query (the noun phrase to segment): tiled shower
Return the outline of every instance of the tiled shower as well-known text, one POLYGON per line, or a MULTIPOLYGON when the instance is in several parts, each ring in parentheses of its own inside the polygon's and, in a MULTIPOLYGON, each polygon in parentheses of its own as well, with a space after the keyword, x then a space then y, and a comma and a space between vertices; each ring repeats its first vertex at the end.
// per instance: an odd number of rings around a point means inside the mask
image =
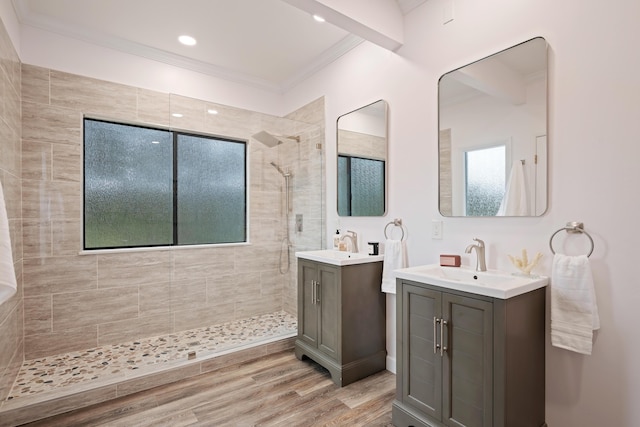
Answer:
POLYGON ((190 331, 203 331, 212 325, 223 324, 236 328, 248 319, 257 319, 261 325, 291 325, 296 313, 295 250, 323 248, 324 101, 319 99, 283 118, 171 94, 162 93, 19 63, 7 35, 2 28, 2 75, 5 100, 0 122, 4 136, 0 142, 0 172, 8 207, 19 285, 18 295, 0 307, 1 371, 0 398, 6 401, 22 362, 65 354, 82 354, 88 349, 103 348, 190 331), (82 207, 82 123, 85 116, 189 131, 248 141, 249 244, 212 247, 81 253, 82 207), (276 135, 300 135, 300 142, 291 140, 270 149, 250 137, 263 130, 276 135), (292 207, 287 225, 283 176, 269 163, 274 162, 292 173, 292 207), (281 244, 288 225, 291 238, 290 269, 282 275, 281 244), (303 215, 303 231, 294 230, 296 215, 303 215))

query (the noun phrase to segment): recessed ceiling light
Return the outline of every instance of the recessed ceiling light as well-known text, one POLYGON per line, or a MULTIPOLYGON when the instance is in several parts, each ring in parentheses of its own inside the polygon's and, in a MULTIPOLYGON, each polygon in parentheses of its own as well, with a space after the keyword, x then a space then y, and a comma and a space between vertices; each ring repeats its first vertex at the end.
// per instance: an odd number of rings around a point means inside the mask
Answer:
POLYGON ((322 22, 320 23, 327 21, 322 16, 315 14, 314 13, 313 18, 316 22, 322 22))
POLYGON ((193 46, 197 43, 196 39, 190 36, 186 35, 182 35, 178 37, 179 42, 187 46, 193 46))
POLYGON ((217 115, 218 113, 218 111, 214 109, 208 109, 207 112, 208 114, 217 115))
POLYGON ((183 117, 183 115, 179 113, 173 113, 172 116, 178 118, 183 117))
POLYGON ((153 144, 159 144, 160 142, 155 140, 150 142, 153 144))

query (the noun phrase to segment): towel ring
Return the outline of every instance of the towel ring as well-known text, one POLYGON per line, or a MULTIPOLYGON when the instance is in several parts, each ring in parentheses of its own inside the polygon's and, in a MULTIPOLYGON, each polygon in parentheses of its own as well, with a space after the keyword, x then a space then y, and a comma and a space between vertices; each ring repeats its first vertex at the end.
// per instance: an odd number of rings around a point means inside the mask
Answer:
POLYGON ((400 227, 402 234, 401 239, 399 240, 403 241, 405 236, 404 228, 402 226, 402 219, 394 219, 394 220, 385 225, 384 231, 384 235, 386 239, 389 239, 387 232, 388 227, 391 225, 395 226, 400 227))
POLYGON ((549 245, 552 253, 555 255, 555 252, 553 248, 553 239, 558 233, 562 231, 566 231, 573 234, 578 233, 585 235, 589 240, 591 244, 591 248, 586 257, 590 257, 594 250, 594 242, 592 238, 584 229, 583 223, 577 222, 568 222, 566 226, 558 230, 552 234, 549 241, 549 245))

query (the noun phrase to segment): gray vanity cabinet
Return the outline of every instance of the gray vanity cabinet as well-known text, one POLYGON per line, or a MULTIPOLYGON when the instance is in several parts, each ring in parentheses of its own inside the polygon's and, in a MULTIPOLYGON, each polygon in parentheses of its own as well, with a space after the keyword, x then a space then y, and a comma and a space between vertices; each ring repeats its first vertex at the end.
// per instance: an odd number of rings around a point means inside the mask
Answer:
POLYGON ((398 278, 397 309, 397 382, 396 398, 393 404, 393 423, 396 427, 423 426, 509 427, 513 426, 536 427, 544 426, 544 363, 545 341, 544 337, 545 295, 543 288, 505 300, 456 291, 398 278))
POLYGON ((385 313, 386 309, 385 296, 381 291, 382 262, 373 262, 354 265, 336 266, 304 259, 298 259, 298 334, 295 344, 295 356, 301 360, 305 357, 312 359, 327 369, 337 385, 344 386, 386 368, 385 313))
POLYGON ((337 321, 338 317, 339 297, 338 299, 339 268, 320 263, 300 261, 299 265, 300 275, 298 296, 301 303, 298 309, 299 314, 298 339, 316 350, 333 359, 338 360, 340 356, 340 349, 337 342, 339 334, 337 321))

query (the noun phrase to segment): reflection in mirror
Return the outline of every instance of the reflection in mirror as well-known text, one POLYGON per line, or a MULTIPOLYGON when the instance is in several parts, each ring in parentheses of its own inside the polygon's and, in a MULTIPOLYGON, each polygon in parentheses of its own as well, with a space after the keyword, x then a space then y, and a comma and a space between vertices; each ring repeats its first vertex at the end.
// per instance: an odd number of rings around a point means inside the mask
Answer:
POLYGON ((546 211, 547 203, 546 137, 547 131, 547 42, 540 36, 443 75, 439 82, 439 208, 442 216, 540 216, 546 211))
POLYGON ((338 215, 343 216, 383 216, 385 212, 386 200, 387 123, 387 103, 383 99, 346 114, 339 117, 337 123, 337 150, 338 154, 337 175, 337 197, 338 215))

